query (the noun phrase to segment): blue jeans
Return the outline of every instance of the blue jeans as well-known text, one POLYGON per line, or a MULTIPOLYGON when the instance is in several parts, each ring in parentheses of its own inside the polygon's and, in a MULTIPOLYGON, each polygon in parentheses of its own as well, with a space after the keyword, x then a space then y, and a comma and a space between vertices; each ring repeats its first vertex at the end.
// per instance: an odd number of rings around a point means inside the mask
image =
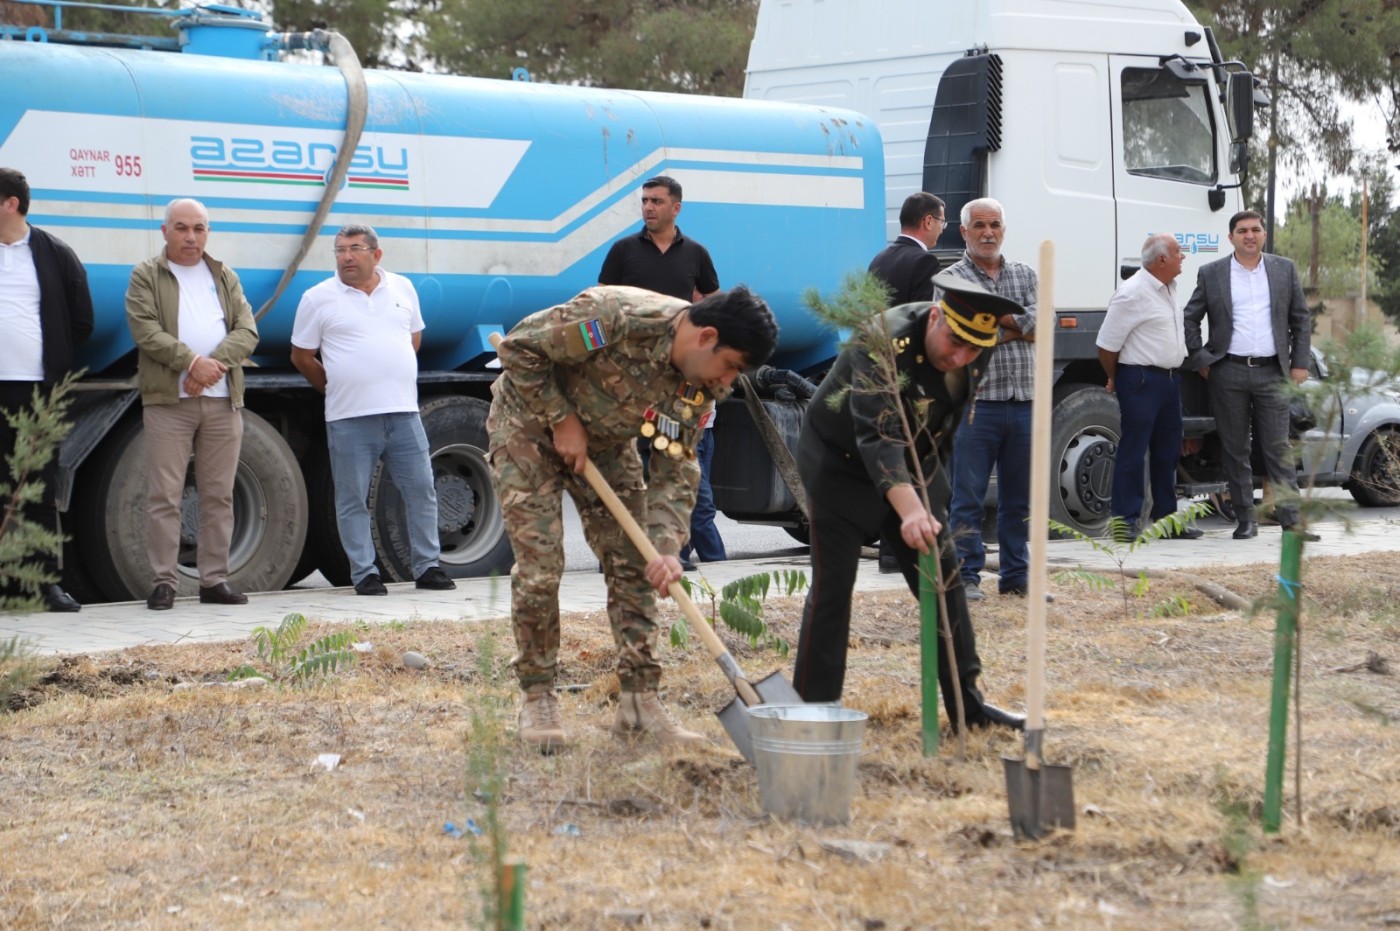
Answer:
POLYGON ((1139 521, 1144 505, 1144 456, 1149 457, 1148 473, 1152 495, 1150 519, 1154 522, 1176 511, 1176 471, 1182 445, 1183 425, 1179 378, 1149 367, 1119 363, 1115 380, 1115 391, 1120 409, 1121 435, 1116 454, 1111 500, 1111 513, 1127 521, 1139 521))
POLYGON ((427 438, 418 412, 400 412, 342 419, 326 423, 339 531, 355 585, 377 570, 367 498, 375 465, 382 459, 403 500, 406 513, 413 574, 415 579, 439 562, 437 506, 427 438))
POLYGON ((1030 460, 1032 403, 1027 401, 979 401, 967 408, 974 413, 970 424, 965 411, 955 436, 952 466, 954 482, 950 521, 965 583, 977 584, 986 561, 982 533, 986 493, 994 467, 998 482, 997 528, 999 550, 1001 591, 1027 585, 1030 460))
POLYGON ((688 559, 693 550, 702 562, 724 561, 727 556, 721 536, 714 522, 716 511, 710 478, 715 446, 712 429, 705 429, 696 448, 696 454, 701 473, 695 505, 692 511, 690 525, 690 538, 679 553, 683 560, 688 559))

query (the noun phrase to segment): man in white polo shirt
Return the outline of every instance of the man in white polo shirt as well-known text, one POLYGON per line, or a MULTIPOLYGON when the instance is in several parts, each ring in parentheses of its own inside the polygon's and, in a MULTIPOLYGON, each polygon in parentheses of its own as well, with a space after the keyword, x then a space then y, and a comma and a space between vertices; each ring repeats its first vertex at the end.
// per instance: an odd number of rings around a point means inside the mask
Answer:
MULTIPOLYGON (((1116 395, 1120 408, 1121 434, 1116 457, 1110 512, 1124 521, 1121 535, 1127 542, 1137 538, 1144 501, 1144 456, 1149 458, 1148 472, 1152 497, 1150 518, 1154 522, 1176 511, 1176 472, 1182 444, 1183 420, 1180 388, 1181 366, 1187 355, 1182 315, 1177 305, 1175 283, 1185 259, 1175 238, 1170 234, 1153 234, 1143 244, 1140 269, 1121 286, 1110 302, 1097 341, 1100 360, 1107 375, 1106 390, 1116 395)), ((1203 532, 1187 526, 1170 538, 1198 539, 1203 532)))
POLYGON ((323 391, 339 533, 350 564, 352 581, 358 595, 384 595, 388 593, 376 569, 367 497, 374 468, 382 458, 407 510, 412 571, 419 589, 448 590, 457 587, 440 567, 436 499, 428 444, 417 406, 417 353, 424 327, 416 291, 407 279, 378 267, 382 254, 375 231, 370 226, 353 224, 342 227, 334 238, 337 275, 307 290, 298 307, 292 334, 292 362, 317 390, 323 391))

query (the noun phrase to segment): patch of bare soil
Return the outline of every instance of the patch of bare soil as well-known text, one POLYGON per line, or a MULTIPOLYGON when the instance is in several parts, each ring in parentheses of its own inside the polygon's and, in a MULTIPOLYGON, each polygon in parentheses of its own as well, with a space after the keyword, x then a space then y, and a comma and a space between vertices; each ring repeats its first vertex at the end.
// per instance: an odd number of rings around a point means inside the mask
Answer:
MULTIPOLYGON (((970 733, 965 760, 944 723, 939 756, 921 755, 917 612, 907 592, 858 596, 845 703, 870 714, 850 825, 814 829, 764 816, 755 772, 737 756, 715 716, 733 692, 701 647, 665 651, 665 698, 681 720, 713 739, 704 749, 674 753, 609 735, 617 686, 607 618, 601 613, 565 615, 561 703, 572 747, 549 757, 516 746, 508 625, 407 622, 356 633, 375 646, 358 664, 318 685, 233 690, 214 685, 239 664, 257 662, 249 643, 148 648, 58 659, 0 715, 0 928, 422 928, 478 926, 493 872, 489 864, 492 817, 509 854, 527 863, 527 926, 554 929, 637 927, 740 929, 1391 927, 1400 920, 1400 713, 1400 575, 1390 554, 1306 562, 1302 652, 1302 824, 1297 823, 1290 761, 1287 822, 1278 836, 1260 833, 1273 645, 1274 566, 1210 570, 1209 578, 1264 606, 1258 614, 1222 611, 1181 578, 1154 579, 1147 595, 1128 599, 1064 577, 1052 579, 1048 761, 1072 766, 1079 827, 1035 844, 1012 838, 1000 756, 1021 757, 1020 736, 1002 731, 970 733), (429 669, 404 668, 405 649, 428 656, 429 669), (333 769, 315 762, 321 754, 339 755, 333 769)), ((993 701, 1014 709, 1024 703, 1025 601, 993 594, 975 610, 985 689, 993 701)), ((740 663, 754 678, 791 663, 727 637, 740 663)), ((801 600, 770 602, 769 622, 795 645, 801 600)))

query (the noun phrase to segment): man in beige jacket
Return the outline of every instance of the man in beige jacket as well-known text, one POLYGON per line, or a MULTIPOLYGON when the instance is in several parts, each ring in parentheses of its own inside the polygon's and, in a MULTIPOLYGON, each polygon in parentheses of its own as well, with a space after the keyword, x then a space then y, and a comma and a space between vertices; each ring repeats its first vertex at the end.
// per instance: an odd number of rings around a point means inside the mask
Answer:
POLYGON ((138 379, 142 399, 149 483, 147 545, 154 583, 146 604, 152 611, 172 608, 176 591, 182 500, 187 465, 193 450, 200 507, 197 559, 201 603, 244 604, 247 598, 228 584, 230 548, 234 523, 232 496, 242 437, 243 376, 241 367, 258 343, 256 324, 236 273, 204 252, 210 230, 207 210, 198 200, 178 199, 169 203, 161 229, 167 244, 163 252, 134 267, 126 297, 128 323, 139 352, 138 379))

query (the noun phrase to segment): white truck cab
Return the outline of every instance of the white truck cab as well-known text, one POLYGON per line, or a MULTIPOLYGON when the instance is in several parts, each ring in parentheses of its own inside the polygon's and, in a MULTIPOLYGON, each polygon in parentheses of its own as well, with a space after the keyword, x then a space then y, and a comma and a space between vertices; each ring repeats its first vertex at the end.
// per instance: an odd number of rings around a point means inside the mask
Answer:
MULTIPOLYGON (((886 151, 886 238, 898 235, 898 211, 908 194, 922 190, 942 197, 950 220, 935 249, 945 267, 962 256, 964 245, 958 221, 963 204, 985 195, 998 199, 1006 211, 1005 255, 1034 265, 1042 240, 1055 241, 1056 376, 1052 460, 1057 464, 1050 516, 1085 533, 1100 533, 1107 523, 1113 464, 1120 427, 1117 403, 1106 391, 1094 341, 1115 288, 1138 269, 1142 244, 1149 234, 1171 232, 1187 255, 1179 286, 1184 305, 1201 264, 1229 253, 1228 220, 1242 205, 1240 189, 1256 100, 1266 102, 1243 63, 1224 61, 1212 36, 1178 0, 979 0, 953 3, 922 0, 761 0, 744 95, 756 99, 840 106, 875 119, 886 151)), ((1182 492, 1188 495, 1221 489, 1217 451, 1202 382, 1193 376, 1182 384, 1186 424, 1182 492)), ((851 267, 862 266, 871 256, 851 256, 851 267)))
POLYGON ((845 107, 875 118, 885 143, 887 238, 897 236, 899 207, 909 194, 924 189, 947 201, 950 223, 938 245, 950 262, 963 248, 956 218, 962 205, 975 197, 995 196, 1007 210, 1006 254, 1032 263, 1040 240, 1056 241, 1056 305, 1061 311, 1102 310, 1128 269, 1136 269, 1143 240, 1151 233, 1173 232, 1188 257, 1181 281, 1188 287, 1199 265, 1226 250, 1227 218, 1240 208, 1240 129, 1227 120, 1223 87, 1232 72, 1245 76, 1243 64, 1222 62, 1212 40, 1179 0, 988 0, 954 3, 913 0, 762 0, 748 67, 745 97, 845 107))

